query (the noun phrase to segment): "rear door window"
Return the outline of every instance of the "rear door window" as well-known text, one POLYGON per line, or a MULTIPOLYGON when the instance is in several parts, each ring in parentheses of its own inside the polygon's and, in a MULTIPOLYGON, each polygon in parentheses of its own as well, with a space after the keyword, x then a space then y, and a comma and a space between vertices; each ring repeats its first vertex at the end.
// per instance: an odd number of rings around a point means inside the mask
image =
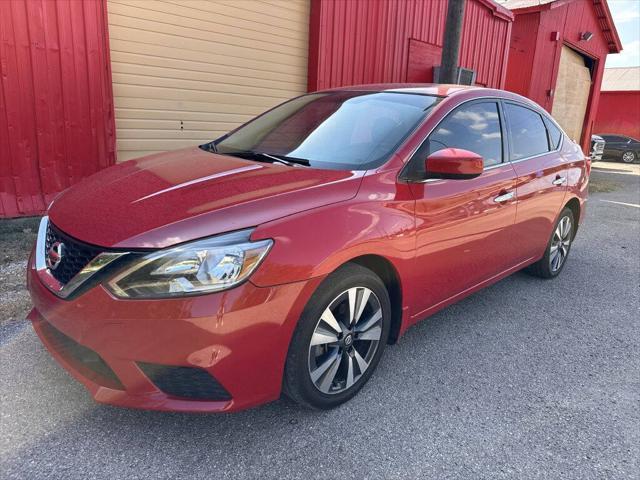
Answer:
POLYGON ((511 160, 519 160, 545 153, 549 151, 549 142, 547 136, 547 131, 542 116, 538 113, 526 107, 510 103, 504 103, 507 124, 509 128, 511 155, 511 160))

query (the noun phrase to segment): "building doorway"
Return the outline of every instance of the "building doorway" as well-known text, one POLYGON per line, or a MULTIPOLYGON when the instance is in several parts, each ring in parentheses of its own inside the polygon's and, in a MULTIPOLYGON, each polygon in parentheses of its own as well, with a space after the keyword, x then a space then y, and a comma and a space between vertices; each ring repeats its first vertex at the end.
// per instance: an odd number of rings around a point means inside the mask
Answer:
POLYGON ((553 104, 552 109, 552 114, 568 135, 577 143, 581 143, 586 111, 588 106, 592 83, 593 60, 564 45, 561 52, 553 104))

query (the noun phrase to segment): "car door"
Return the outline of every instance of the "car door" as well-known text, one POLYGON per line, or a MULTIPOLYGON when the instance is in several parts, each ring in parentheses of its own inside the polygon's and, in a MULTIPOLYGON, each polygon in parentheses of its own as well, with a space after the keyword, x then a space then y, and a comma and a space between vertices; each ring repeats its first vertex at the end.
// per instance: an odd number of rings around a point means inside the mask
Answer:
POLYGON ((608 158, 619 158, 621 155, 627 143, 627 139, 623 137, 612 135, 605 137, 605 145, 603 157, 608 158))
POLYGON ((482 282, 513 266, 514 254, 512 232, 516 214, 516 179, 513 167, 506 159, 506 150, 503 142, 504 132, 499 101, 483 99, 462 104, 450 112, 431 133, 410 161, 409 168, 424 170, 425 159, 430 154, 447 147, 461 148, 480 154, 486 163, 483 174, 473 179, 463 180, 442 179, 410 183, 410 188, 415 198, 416 231, 416 260, 414 265, 416 282, 424 292, 415 304, 414 316, 442 304, 482 282))
POLYGON ((505 114, 510 157, 518 179, 516 190, 518 202, 514 233, 514 241, 518 246, 518 261, 537 259, 543 255, 553 226, 563 204, 567 189, 568 166, 562 154, 563 138, 562 132, 554 122, 543 114, 526 105, 504 100, 503 107, 505 114))

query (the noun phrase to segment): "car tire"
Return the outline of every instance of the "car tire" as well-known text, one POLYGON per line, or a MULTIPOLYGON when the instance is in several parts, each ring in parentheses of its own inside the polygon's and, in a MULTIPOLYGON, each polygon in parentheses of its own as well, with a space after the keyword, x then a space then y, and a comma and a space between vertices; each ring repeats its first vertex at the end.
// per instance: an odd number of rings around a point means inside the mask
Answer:
POLYGON ((566 263, 575 234, 576 225, 574 215, 572 210, 568 208, 564 208, 560 214, 554 226, 543 257, 537 262, 527 267, 526 271, 535 276, 546 279, 554 278, 560 274, 566 263))
POLYGON ((291 341, 286 362, 283 383, 283 393, 298 404, 313 409, 332 409, 353 398, 368 380, 377 366, 388 340, 391 322, 391 308, 389 296, 384 284, 378 276, 370 270, 357 264, 347 264, 325 278, 304 309, 291 341))
POLYGON ((630 164, 636 162, 637 158, 636 152, 632 151, 624 151, 621 157, 621 160, 625 163, 630 164))

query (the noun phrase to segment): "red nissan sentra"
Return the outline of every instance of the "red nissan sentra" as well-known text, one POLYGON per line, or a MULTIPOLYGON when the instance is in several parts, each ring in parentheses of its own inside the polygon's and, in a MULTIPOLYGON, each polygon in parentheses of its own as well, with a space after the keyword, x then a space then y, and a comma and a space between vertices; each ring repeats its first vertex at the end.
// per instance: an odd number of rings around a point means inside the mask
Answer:
POLYGON ((189 411, 233 411, 272 401, 284 393, 303 405, 321 409, 335 407, 353 397, 373 374, 387 344, 396 341, 413 323, 524 267, 536 276, 552 279, 562 271, 585 208, 590 164, 581 150, 545 111, 527 99, 508 92, 473 87, 441 86, 374 85, 337 89, 305 95, 286 102, 209 144, 125 162, 96 174, 58 196, 41 222, 37 243, 27 270, 34 307, 29 317, 47 350, 101 402, 128 407, 189 411))

